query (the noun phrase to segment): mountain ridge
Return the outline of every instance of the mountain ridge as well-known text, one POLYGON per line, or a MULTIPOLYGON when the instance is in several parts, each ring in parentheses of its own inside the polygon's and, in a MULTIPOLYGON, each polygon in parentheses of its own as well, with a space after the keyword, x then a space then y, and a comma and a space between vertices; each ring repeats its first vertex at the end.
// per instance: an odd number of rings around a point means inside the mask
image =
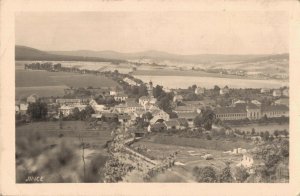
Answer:
POLYGON ((154 50, 148 50, 140 52, 130 53, 119 52, 111 50, 96 51, 92 50, 82 50, 60 51, 45 51, 25 46, 16 45, 16 60, 26 60, 24 59, 33 60, 41 60, 39 59, 47 60, 60 59, 58 60, 69 59, 87 61, 110 61, 114 60, 119 61, 138 60, 151 59, 155 61, 170 61, 192 63, 202 63, 225 62, 235 62, 240 63, 261 61, 271 59, 289 59, 289 53, 275 54, 263 54, 259 55, 253 54, 230 54, 232 55, 224 54, 196 54, 188 55, 174 54, 166 52, 154 50))

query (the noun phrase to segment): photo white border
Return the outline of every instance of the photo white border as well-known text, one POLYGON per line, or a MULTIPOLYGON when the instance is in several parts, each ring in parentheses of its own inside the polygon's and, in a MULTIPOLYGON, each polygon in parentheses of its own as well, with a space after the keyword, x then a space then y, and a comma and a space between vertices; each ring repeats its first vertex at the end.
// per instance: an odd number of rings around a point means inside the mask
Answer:
POLYGON ((1 0, 1 18, 0 22, 1 26, 1 53, 0 87, 1 91, 0 102, 0 119, 1 158, 0 167, 0 194, 7 195, 265 195, 296 195, 300 193, 300 144, 299 140, 300 136, 299 132, 300 124, 300 93, 299 89, 300 85, 300 5, 300 1, 282 1, 268 0, 254 1, 250 0, 242 1, 230 0, 226 1, 216 0, 194 1, 190 0, 186 1, 166 0, 161 1, 139 0, 134 1, 116 0, 92 0, 88 1, 62 0, 1 0), (15 38, 15 12, 38 12, 61 11, 65 12, 94 11, 188 11, 249 11, 247 10, 279 11, 283 10, 290 12, 290 20, 288 21, 290 25, 289 42, 290 66, 290 139, 290 182, 285 184, 283 183, 269 184, 265 183, 255 184, 216 184, 194 183, 129 183, 107 184, 90 183, 88 184, 79 183, 45 184, 15 184, 15 133, 14 112, 15 108, 14 104, 15 96, 15 64, 14 60, 15 38))

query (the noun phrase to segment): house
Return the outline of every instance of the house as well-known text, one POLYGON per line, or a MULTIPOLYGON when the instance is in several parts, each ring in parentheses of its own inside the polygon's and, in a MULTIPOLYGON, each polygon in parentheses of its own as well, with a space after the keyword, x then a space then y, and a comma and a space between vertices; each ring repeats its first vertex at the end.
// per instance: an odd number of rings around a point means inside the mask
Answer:
POLYGON ((140 84, 131 79, 127 77, 122 80, 127 83, 131 86, 140 86, 140 84))
POLYGON ((15 113, 18 114, 20 113, 20 107, 19 106, 15 106, 15 113))
POLYGON ((97 119, 102 119, 102 114, 97 113, 99 114, 95 113, 97 114, 92 114, 91 117, 97 119))
POLYGON ((127 131, 133 134, 135 138, 136 137, 144 137, 147 133, 147 131, 143 129, 141 129, 134 127, 130 127, 126 129, 128 130, 127 131))
POLYGON ((83 105, 82 104, 74 106, 74 110, 76 108, 78 108, 79 111, 81 111, 87 108, 87 105, 83 105))
POLYGON ((262 116, 266 116, 268 118, 273 118, 285 116, 283 117, 289 117, 289 108, 285 105, 272 105, 270 106, 266 106, 262 108, 262 116))
POLYGON ((126 101, 128 99, 128 95, 127 95, 123 93, 118 93, 118 94, 114 96, 115 101, 126 101))
POLYGON ((241 104, 245 104, 246 102, 243 100, 233 100, 233 105, 241 104))
POLYGON ((113 96, 117 95, 117 91, 115 90, 110 90, 109 94, 112 96, 113 96))
POLYGON ((229 89, 228 86, 223 87, 225 88, 220 89, 220 95, 224 95, 229 93, 229 89))
POLYGON ((284 105, 288 107, 289 107, 289 98, 281 98, 277 100, 273 103, 276 105, 284 105))
POLYGON ((252 103, 259 107, 261 106, 261 102, 260 102, 257 100, 252 100, 251 103, 252 103))
POLYGON ((175 95, 173 98, 173 102, 182 102, 183 100, 183 96, 181 95, 175 95))
POLYGON ((20 114, 24 115, 25 114, 27 113, 28 108, 28 104, 26 103, 21 103, 20 106, 20 114))
POLYGON ((146 106, 147 104, 152 105, 154 105, 157 101, 157 99, 153 97, 147 96, 143 96, 139 98, 139 104, 143 105, 141 106, 146 106))
POLYGON ((273 90, 272 96, 273 95, 274 97, 278 97, 282 96, 282 94, 281 90, 277 89, 273 90))
POLYGON ((58 110, 60 115, 60 113, 64 116, 62 117, 66 117, 73 113, 74 107, 69 106, 65 105, 62 105, 58 110))
POLYGON ((260 92, 263 93, 270 93, 272 91, 270 89, 266 88, 262 88, 260 92))
POLYGON ((179 113, 187 113, 194 112, 198 109, 196 107, 192 106, 177 106, 174 110, 174 112, 179 113))
POLYGON ((108 108, 104 105, 99 105, 93 98, 89 103, 89 104, 93 109, 96 113, 102 112, 107 110, 108 108))
POLYGON ((261 118, 261 110, 260 106, 258 106, 252 103, 248 103, 250 104, 247 104, 246 108, 247 114, 247 118, 250 120, 256 120, 261 118))
POLYGON ((169 114, 160 109, 156 109, 158 110, 153 110, 151 113, 153 117, 150 121, 150 124, 153 124, 160 120, 167 121, 169 120, 169 114))
POLYGON ((35 94, 33 94, 27 97, 27 103, 34 103, 38 100, 38 96, 35 94))
POLYGON ((283 95, 287 97, 289 97, 289 89, 287 88, 285 88, 282 92, 283 95))
POLYGON ((144 107, 138 103, 133 101, 129 101, 124 104, 126 105, 125 112, 129 113, 131 112, 135 112, 139 110, 139 111, 144 110, 144 107))
POLYGON ((253 156, 248 153, 245 153, 242 158, 242 160, 236 165, 239 167, 244 166, 242 167, 248 168, 252 167, 254 162, 253 156))
POLYGON ((204 94, 205 90, 204 88, 198 87, 195 89, 195 94, 200 95, 200 94, 204 94))
POLYGON ((191 112, 187 113, 188 112, 182 112, 184 113, 178 112, 180 113, 177 113, 178 118, 182 118, 187 120, 188 121, 188 125, 191 127, 195 126, 194 125, 194 120, 197 115, 199 115, 199 114, 195 112, 191 112))
POLYGON ((262 137, 260 136, 252 136, 249 138, 253 141, 262 141, 262 137))
POLYGON ((114 108, 114 112, 120 113, 124 113, 127 107, 126 104, 118 104, 120 105, 116 105, 114 108))
POLYGON ((131 120, 131 119, 130 115, 129 115, 125 113, 120 113, 122 114, 118 114, 118 121, 121 123, 126 123, 131 120))
POLYGON ((56 103, 60 105, 66 105, 71 106, 78 105, 82 103, 81 99, 68 99, 58 98, 60 99, 56 99, 56 103))
POLYGON ((173 120, 165 121, 164 122, 164 123, 167 128, 167 130, 176 129, 180 129, 180 124, 177 120, 171 119, 173 120))
POLYGON ((233 107, 223 107, 215 108, 216 119, 217 118, 219 118, 221 120, 237 120, 246 119, 247 117, 247 113, 244 106, 237 106, 233 107))

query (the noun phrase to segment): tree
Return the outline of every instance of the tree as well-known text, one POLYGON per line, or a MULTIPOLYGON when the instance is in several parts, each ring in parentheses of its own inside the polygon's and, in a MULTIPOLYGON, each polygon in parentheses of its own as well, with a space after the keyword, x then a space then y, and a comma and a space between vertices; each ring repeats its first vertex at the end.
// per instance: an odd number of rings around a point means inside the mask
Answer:
POLYGON ((200 168, 196 167, 193 169, 194 175, 196 178, 198 182, 202 182, 211 183, 217 182, 217 178, 216 171, 210 166, 205 166, 207 167, 200 168))
POLYGON ((273 133, 276 138, 277 138, 279 134, 278 130, 275 130, 274 133, 273 133))
POLYGON ((195 85, 192 85, 191 90, 192 88, 193 93, 197 87, 197 85, 193 84, 195 85))
POLYGON ((236 179, 238 182, 242 182, 246 181, 249 176, 249 174, 246 169, 246 167, 245 169, 242 165, 242 167, 237 167, 235 177, 236 175, 236 179))
POLYGON ((214 121, 216 118, 215 114, 212 110, 208 109, 204 111, 202 117, 203 118, 202 121, 204 123, 204 127, 206 130, 210 130, 212 129, 212 125, 214 121))
POLYGON ((267 141, 269 140, 269 137, 270 135, 268 131, 265 131, 264 134, 264 140, 267 141))
POLYGON ((45 120, 46 117, 48 112, 47 104, 43 102, 38 101, 34 103, 29 103, 27 112, 33 120, 45 120))
POLYGON ((159 108, 165 111, 166 112, 167 112, 171 111, 171 107, 170 100, 169 101, 168 97, 163 97, 158 103, 159 108))
POLYGON ((255 128, 252 128, 251 135, 255 135, 256 131, 255 133, 255 128))
POLYGON ((139 86, 138 91, 138 96, 140 97, 149 95, 148 94, 147 87, 143 84, 139 86))
POLYGON ((216 85, 215 85, 213 90, 219 92, 220 91, 220 87, 216 85))
POLYGON ((142 117, 142 118, 148 122, 153 118, 153 115, 149 112, 147 112, 143 114, 142 117))
POLYGON ((164 94, 163 87, 164 86, 157 85, 157 86, 153 88, 153 95, 156 99, 157 98, 163 95, 164 94))
POLYGON ((219 181, 222 182, 233 182, 233 180, 234 180, 232 176, 230 167, 228 163, 227 163, 225 168, 221 171, 221 173, 219 177, 219 181))
POLYGON ((194 119, 194 121, 193 122, 195 127, 201 127, 202 123, 202 119, 201 115, 197 115, 194 119))

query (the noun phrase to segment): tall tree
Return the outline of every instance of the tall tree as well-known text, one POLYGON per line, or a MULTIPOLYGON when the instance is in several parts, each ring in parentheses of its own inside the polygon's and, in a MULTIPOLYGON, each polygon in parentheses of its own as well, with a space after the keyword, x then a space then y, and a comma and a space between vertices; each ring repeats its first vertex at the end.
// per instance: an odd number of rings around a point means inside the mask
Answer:
POLYGON ((38 101, 34 103, 29 103, 27 112, 33 120, 45 120, 47 115, 48 110, 47 105, 46 103, 42 102, 41 103, 38 99, 38 101))

